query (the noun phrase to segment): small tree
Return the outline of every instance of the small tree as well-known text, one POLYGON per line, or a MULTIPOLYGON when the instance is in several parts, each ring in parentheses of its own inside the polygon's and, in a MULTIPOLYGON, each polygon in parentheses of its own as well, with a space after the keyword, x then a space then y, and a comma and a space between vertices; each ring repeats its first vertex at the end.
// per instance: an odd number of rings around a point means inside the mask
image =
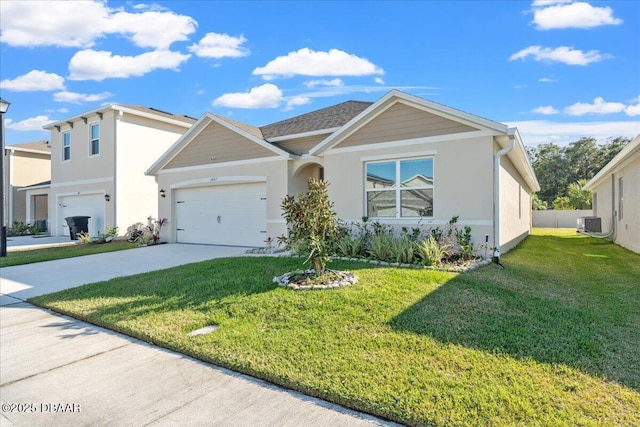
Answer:
POLYGON ((573 183, 569 185, 567 191, 568 197, 572 206, 576 209, 592 209, 592 192, 589 190, 583 190, 584 185, 588 182, 586 179, 582 179, 577 182, 573 183))
POLYGON ((540 199, 537 193, 533 193, 532 198, 532 206, 533 210, 547 210, 548 206, 547 202, 543 200, 540 199))
POLYGON ((282 202, 283 215, 289 227, 288 236, 280 236, 279 241, 285 244, 286 249, 294 249, 304 254, 308 254, 307 262, 312 262, 317 276, 324 273, 326 264, 330 259, 331 250, 334 243, 337 239, 338 231, 338 223, 336 214, 333 210, 333 204, 329 199, 327 191, 328 182, 311 177, 308 182, 308 191, 295 197, 287 195, 282 202))

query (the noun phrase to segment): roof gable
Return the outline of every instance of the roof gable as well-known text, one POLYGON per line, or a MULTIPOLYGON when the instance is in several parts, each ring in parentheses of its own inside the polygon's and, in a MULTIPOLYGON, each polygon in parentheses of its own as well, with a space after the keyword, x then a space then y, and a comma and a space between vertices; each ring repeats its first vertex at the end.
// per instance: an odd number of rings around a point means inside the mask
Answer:
MULTIPOLYGON (((392 90, 352 119, 338 130, 310 151, 310 155, 318 155, 330 148, 336 147, 363 127, 398 103, 420 110, 448 121, 443 123, 445 127, 450 126, 449 130, 456 130, 452 122, 467 127, 460 127, 457 131, 465 131, 481 129, 489 129, 501 133, 506 133, 507 129, 506 125, 496 122, 443 105, 396 90, 392 90)), ((444 133, 453 133, 449 131, 444 133)))
POLYGON ((289 157, 290 153, 267 142, 259 137, 260 133, 257 128, 209 113, 205 113, 195 124, 146 171, 146 175, 153 175, 163 169, 200 165, 273 156, 280 156, 289 157))

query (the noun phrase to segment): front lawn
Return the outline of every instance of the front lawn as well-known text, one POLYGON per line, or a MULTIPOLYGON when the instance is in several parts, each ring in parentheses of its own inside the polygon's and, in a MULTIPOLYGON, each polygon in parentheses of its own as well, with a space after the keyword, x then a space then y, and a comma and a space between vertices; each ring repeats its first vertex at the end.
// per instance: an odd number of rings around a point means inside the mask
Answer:
POLYGON ((93 254, 129 249, 137 247, 137 244, 124 241, 113 241, 113 242, 102 244, 79 244, 71 246, 64 246, 39 249, 15 251, 8 252, 7 257, 0 257, 0 267, 5 267, 68 258, 93 254))
POLYGON ((257 377, 406 424, 448 426, 497 425, 513 426, 640 425, 640 256, 604 240, 568 233, 539 231, 502 258, 505 270, 490 266, 463 274, 375 267, 359 263, 335 262, 330 267, 354 270, 361 279, 354 287, 321 291, 294 291, 277 287, 270 279, 299 265, 300 259, 264 258, 235 258, 210 261, 89 285, 33 299, 31 302, 257 377), (187 337, 190 331, 215 323, 221 328, 207 336, 187 337))

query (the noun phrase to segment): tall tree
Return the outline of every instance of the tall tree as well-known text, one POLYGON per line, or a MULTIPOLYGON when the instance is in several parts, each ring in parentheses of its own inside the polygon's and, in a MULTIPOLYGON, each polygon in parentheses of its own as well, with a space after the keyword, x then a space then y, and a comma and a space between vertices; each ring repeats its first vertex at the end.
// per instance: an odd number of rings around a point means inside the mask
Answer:
POLYGON ((562 148, 554 143, 547 143, 534 148, 529 149, 529 153, 532 159, 532 164, 541 187, 541 189, 538 193, 539 198, 551 205, 557 196, 563 195, 569 181, 568 176, 569 171, 565 166, 565 162, 562 148))
POLYGON ((602 160, 602 155, 594 138, 582 138, 577 141, 570 143, 564 150, 565 163, 568 171, 568 182, 576 182, 583 179, 589 179, 594 176, 601 167, 602 160))

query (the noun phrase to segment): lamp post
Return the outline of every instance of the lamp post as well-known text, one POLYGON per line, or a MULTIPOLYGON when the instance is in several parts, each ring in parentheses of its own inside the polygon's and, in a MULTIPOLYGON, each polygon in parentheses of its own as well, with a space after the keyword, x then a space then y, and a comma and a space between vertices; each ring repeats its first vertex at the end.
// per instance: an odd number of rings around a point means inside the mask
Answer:
POLYGON ((0 236, 0 257, 7 257, 7 233, 5 213, 5 172, 4 167, 5 149, 4 126, 4 115, 8 110, 10 103, 7 101, 0 98, 0 149, 1 147, 0 156, 0 225, 1 229, 0 236))

